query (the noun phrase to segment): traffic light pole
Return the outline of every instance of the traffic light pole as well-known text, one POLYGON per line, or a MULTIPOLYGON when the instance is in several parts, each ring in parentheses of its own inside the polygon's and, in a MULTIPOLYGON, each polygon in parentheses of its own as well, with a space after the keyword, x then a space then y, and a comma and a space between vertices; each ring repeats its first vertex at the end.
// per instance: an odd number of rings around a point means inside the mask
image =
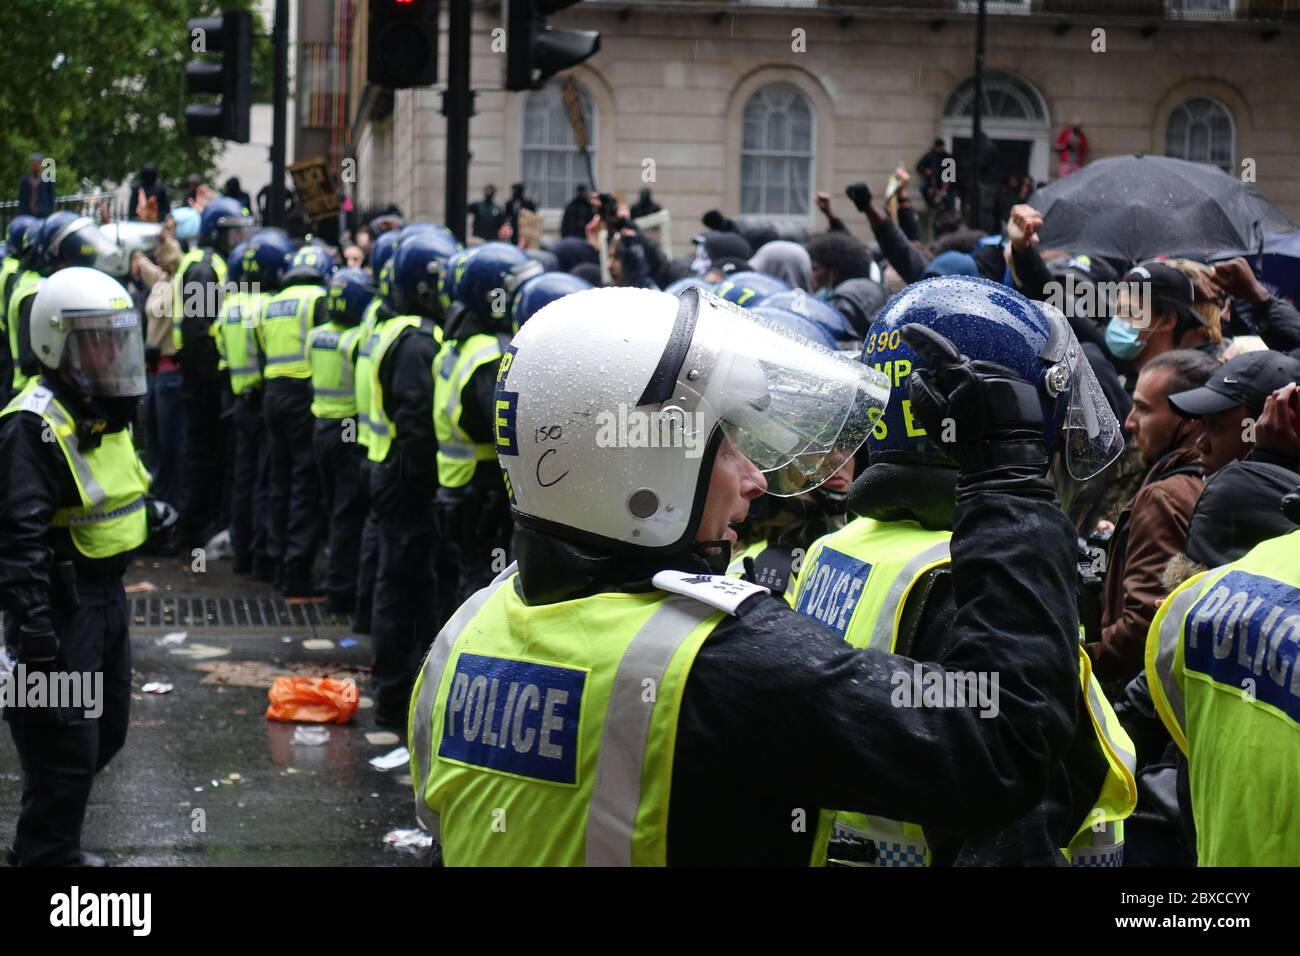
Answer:
POLYGON ((972 126, 972 160, 973 172, 968 193, 969 207, 967 211, 967 224, 973 228, 982 228, 981 197, 981 149, 982 127, 983 85, 983 72, 985 49, 986 0, 979 0, 976 27, 976 45, 972 126))
POLYGON ((263 225, 285 227, 286 134, 288 98, 288 50, 289 0, 276 0, 273 34, 274 78, 273 113, 273 132, 271 152, 271 179, 268 197, 267 220, 263 225))
POLYGON ((470 87, 471 3, 454 1, 449 4, 448 72, 447 88, 443 95, 442 113, 446 117, 445 198, 445 223, 462 243, 466 238, 466 212, 468 187, 469 137, 469 120, 473 110, 473 95, 470 87))

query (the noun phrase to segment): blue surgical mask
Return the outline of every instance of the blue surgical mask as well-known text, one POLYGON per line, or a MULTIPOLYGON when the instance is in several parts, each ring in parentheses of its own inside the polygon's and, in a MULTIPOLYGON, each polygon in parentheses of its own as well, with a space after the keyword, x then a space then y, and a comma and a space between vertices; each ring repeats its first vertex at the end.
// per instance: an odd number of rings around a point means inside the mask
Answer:
POLYGON ((1138 356, 1144 350, 1146 342, 1139 339, 1138 330, 1130 323, 1117 316, 1111 318, 1106 328, 1105 335, 1105 343, 1110 352, 1117 358, 1126 361, 1130 361, 1138 356))

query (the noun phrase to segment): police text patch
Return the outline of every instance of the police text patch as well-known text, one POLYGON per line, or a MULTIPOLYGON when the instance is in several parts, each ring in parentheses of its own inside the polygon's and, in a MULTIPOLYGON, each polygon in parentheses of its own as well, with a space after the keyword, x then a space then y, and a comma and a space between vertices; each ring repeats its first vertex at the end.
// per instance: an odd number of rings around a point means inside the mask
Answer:
POLYGON ((823 547, 811 567, 804 568, 796 610, 819 621, 844 636, 872 567, 869 563, 859 560, 828 547, 823 547))
POLYGON ((1189 611, 1184 624, 1184 668, 1238 690, 1249 689, 1257 700, 1271 705, 1300 723, 1300 620, 1300 590, 1286 583, 1235 569, 1214 583, 1189 611))
POLYGON ((439 756, 495 771, 564 784, 576 784, 581 706, 587 671, 505 658, 465 653, 458 657, 447 700, 439 756))

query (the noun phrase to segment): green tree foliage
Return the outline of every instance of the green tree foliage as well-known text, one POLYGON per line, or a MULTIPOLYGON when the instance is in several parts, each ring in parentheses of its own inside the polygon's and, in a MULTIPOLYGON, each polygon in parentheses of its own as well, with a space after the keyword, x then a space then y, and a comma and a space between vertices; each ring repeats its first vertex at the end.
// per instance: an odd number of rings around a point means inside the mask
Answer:
POLYGON ((0 75, 0 199, 16 198, 18 180, 27 171, 29 154, 38 151, 55 160, 56 194, 73 193, 87 185, 113 186, 134 174, 144 162, 154 162, 165 184, 176 188, 191 171, 209 177, 224 142, 188 136, 185 131, 185 63, 193 57, 185 20, 226 10, 249 9, 254 13, 254 86, 267 85, 270 62, 268 33, 255 8, 257 0, 0 0, 0 37, 4 37, 5 56, 0 75))

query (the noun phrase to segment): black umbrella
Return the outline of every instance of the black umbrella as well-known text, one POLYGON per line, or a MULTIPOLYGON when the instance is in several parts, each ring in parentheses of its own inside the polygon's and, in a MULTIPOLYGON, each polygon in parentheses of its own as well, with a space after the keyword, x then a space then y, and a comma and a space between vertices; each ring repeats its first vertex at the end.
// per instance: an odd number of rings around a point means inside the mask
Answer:
POLYGON ((1165 157, 1139 154, 1101 159, 1034 192, 1027 201, 1045 217, 1039 235, 1041 246, 1111 259, 1125 266, 1163 254, 1207 252, 1249 254, 1259 251, 1265 237, 1291 232, 1297 229, 1282 212, 1252 186, 1214 166, 1165 157))

